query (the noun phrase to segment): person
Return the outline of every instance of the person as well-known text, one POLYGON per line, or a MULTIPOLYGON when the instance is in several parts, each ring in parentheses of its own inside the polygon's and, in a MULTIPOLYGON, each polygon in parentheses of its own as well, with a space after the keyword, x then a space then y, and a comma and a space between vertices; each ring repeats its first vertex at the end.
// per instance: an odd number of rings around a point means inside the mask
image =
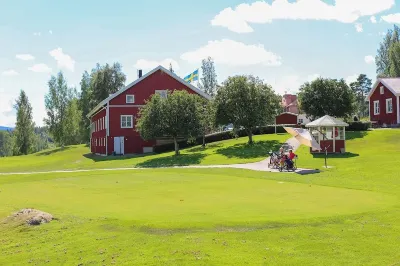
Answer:
POLYGON ((281 147, 279 153, 280 165, 282 168, 286 159, 285 157, 287 156, 284 154, 284 150, 283 147, 281 147))
POLYGON ((296 154, 294 154, 292 150, 289 150, 289 155, 287 156, 286 163, 288 166, 288 168, 293 168, 294 165, 293 160, 296 156, 296 154))
POLYGON ((293 150, 289 150, 289 159, 293 161, 293 160, 296 156, 297 155, 293 153, 293 150))

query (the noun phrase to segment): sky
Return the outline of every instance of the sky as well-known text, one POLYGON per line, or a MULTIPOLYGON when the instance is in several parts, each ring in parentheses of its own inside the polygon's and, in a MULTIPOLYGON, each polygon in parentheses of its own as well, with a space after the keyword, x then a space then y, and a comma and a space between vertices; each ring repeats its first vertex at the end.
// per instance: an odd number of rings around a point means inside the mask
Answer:
POLYGON ((201 59, 211 56, 214 60, 219 84, 232 75, 249 74, 259 76, 279 94, 296 93, 301 85, 318 77, 343 78, 350 82, 360 73, 366 74, 374 81, 376 76, 375 55, 383 35, 395 24, 400 23, 400 0, 269 0, 265 1, 219 0, 188 1, 184 0, 121 1, 35 0, 0 0, 0 126, 15 126, 16 113, 13 107, 20 90, 26 91, 33 108, 33 115, 36 125, 42 126, 45 115, 44 96, 48 92, 47 81, 61 70, 67 79, 69 85, 80 89, 79 83, 84 70, 90 71, 97 64, 120 62, 127 77, 126 85, 137 79, 137 68, 147 72, 160 64, 166 67, 171 63, 176 73, 182 77, 201 67, 201 59))

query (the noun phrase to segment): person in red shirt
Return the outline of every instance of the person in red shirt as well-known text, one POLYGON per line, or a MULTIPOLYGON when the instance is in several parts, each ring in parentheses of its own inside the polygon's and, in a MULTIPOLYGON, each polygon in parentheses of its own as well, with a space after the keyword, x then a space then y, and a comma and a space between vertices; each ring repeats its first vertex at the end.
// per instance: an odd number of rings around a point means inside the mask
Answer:
POLYGON ((295 155, 291 149, 289 152, 289 159, 293 161, 293 160, 296 156, 296 153, 295 155))

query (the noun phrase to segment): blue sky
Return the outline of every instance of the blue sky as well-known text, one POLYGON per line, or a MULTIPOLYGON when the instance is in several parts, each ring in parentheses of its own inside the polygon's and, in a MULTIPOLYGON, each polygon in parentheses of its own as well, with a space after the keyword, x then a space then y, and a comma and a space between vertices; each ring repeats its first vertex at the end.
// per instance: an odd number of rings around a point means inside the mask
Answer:
POLYGON ((136 68, 142 68, 145 72, 159 64, 173 65, 177 74, 183 77, 200 66, 200 60, 209 55, 214 57, 219 83, 231 75, 242 74, 257 75, 271 85, 279 93, 296 92, 301 84, 318 76, 351 79, 359 73, 365 73, 374 80, 376 67, 373 59, 384 32, 400 21, 400 2, 393 0, 301 0, 250 1, 238 0, 207 0, 194 2, 177 0, 163 1, 159 0, 149 1, 39 1, 6 1, 0 0, 0 125, 13 126, 15 122, 15 111, 11 108, 20 89, 26 90, 32 104, 36 125, 42 125, 45 114, 44 95, 47 91, 47 81, 60 70, 64 72, 69 84, 79 87, 80 78, 85 70, 89 71, 97 64, 120 62, 127 77, 127 84, 136 79, 136 68))

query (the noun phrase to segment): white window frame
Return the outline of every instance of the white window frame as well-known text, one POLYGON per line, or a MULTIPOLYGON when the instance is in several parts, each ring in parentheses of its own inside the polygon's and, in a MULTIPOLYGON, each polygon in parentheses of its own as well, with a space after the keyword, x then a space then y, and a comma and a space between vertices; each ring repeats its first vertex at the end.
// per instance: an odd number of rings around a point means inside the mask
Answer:
POLYGON ((127 104, 131 104, 135 103, 135 96, 130 94, 128 95, 126 95, 126 102, 127 104), (132 102, 128 102, 128 97, 132 97, 133 101, 132 102))
POLYGON ((380 103, 378 99, 377 101, 375 101, 373 102, 374 106, 374 115, 379 115, 380 113, 380 103))
POLYGON ((155 93, 158 94, 163 98, 167 98, 168 92, 168 90, 155 90, 155 93))
POLYGON ((121 128, 133 128, 133 115, 121 115, 120 118, 120 124, 121 128), (131 126, 129 127, 127 126, 123 126, 123 118, 126 118, 126 125, 128 124, 127 121, 128 122, 127 118, 130 118, 131 122, 131 126))
POLYGON ((384 94, 384 86, 380 86, 380 94, 384 94))
POLYGON ((393 102, 392 98, 388 98, 387 100, 386 98, 386 113, 393 113, 393 102), (389 109, 389 104, 390 102, 391 110, 389 110, 389 109))
POLYGON ((103 129, 105 129, 105 117, 103 117, 103 129))
POLYGON ((299 124, 303 124, 304 123, 304 119, 303 118, 299 118, 298 121, 299 124))

